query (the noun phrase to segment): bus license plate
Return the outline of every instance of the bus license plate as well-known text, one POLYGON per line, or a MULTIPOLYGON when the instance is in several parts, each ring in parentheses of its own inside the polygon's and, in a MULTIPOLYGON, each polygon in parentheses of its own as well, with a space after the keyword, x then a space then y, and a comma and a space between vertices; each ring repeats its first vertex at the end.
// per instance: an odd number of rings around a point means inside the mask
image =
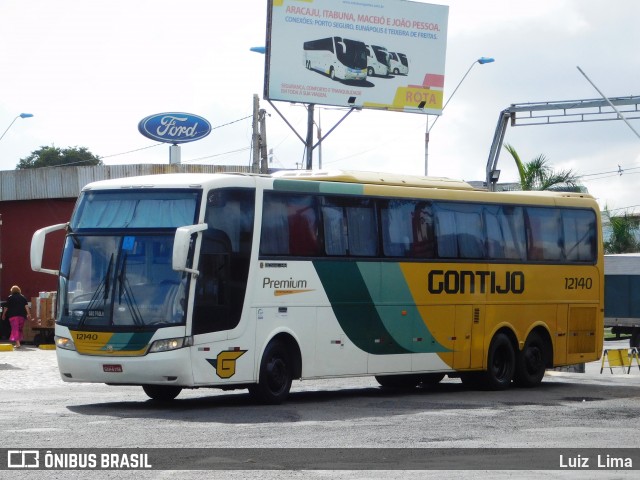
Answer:
POLYGON ((123 372, 122 365, 116 364, 104 364, 103 366, 103 370, 104 372, 113 373, 119 373, 123 372))

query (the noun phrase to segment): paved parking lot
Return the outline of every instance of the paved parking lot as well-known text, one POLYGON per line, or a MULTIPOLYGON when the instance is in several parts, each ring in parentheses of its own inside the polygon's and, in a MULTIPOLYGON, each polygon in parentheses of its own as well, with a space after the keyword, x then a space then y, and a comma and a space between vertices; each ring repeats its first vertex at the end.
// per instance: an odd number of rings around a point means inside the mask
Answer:
MULTIPOLYGON (((20 348, 8 351, 0 351, 0 381, 4 390, 15 390, 61 386, 66 385, 59 377, 54 349, 39 348, 32 345, 24 345, 20 348)), ((601 375, 601 361, 587 363, 584 367, 585 373, 559 372, 546 372, 551 376, 568 376, 578 378, 584 377, 605 382, 612 377, 627 376, 623 369, 619 367, 615 367, 612 374, 609 368, 605 368, 601 375)), ((622 340, 605 342, 604 349, 627 349, 629 340, 621 339, 622 340)), ((634 361, 629 380, 633 382, 632 377, 640 377, 640 369, 634 361)), ((293 392, 297 389, 304 389, 308 382, 294 382, 293 392)), ((376 382, 372 379, 372 385, 376 382)))
MULTIPOLYGON (((390 392, 380 389, 373 377, 331 379, 295 382, 290 399, 284 405, 272 406, 256 405, 243 390, 231 392, 207 389, 183 391, 172 405, 159 405, 149 400, 139 387, 114 387, 92 384, 64 383, 59 377, 54 350, 45 350, 28 345, 18 350, 0 351, 0 381, 5 392, 1 401, 12 407, 3 410, 0 420, 3 433, 2 446, 10 448, 180 448, 183 455, 195 448, 289 448, 328 447, 345 449, 358 448, 434 448, 452 452, 459 448, 508 448, 599 449, 638 448, 636 421, 640 413, 640 369, 636 365, 628 375, 618 368, 600 373, 601 362, 585 364, 585 373, 549 371, 542 386, 532 389, 511 389, 506 392, 477 392, 463 388, 458 379, 446 379, 432 391, 390 392)), ((181 478, 262 478, 338 478, 379 479, 423 478, 437 474, 439 478, 478 478, 473 471, 434 472, 307 470, 238 472, 217 470, 203 472, 180 472, 181 478)), ((551 470, 535 472, 537 478, 632 478, 637 471, 597 472, 565 472, 551 470)), ((491 471, 491 478, 530 478, 534 471, 491 471)), ((154 471, 128 478, 173 478, 176 472, 154 471)), ((29 478, 57 478, 50 471, 30 472, 29 478)), ((627 348, 628 340, 606 343, 605 349, 627 348)), ((122 472, 101 472, 101 478, 121 478, 122 472)), ((81 472, 65 472, 64 478, 88 478, 81 472)))

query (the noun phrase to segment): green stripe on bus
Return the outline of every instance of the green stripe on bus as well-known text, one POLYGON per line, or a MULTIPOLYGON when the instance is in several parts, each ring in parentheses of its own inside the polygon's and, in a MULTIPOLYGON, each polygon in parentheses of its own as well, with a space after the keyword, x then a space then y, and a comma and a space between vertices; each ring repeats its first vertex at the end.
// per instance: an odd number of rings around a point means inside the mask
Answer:
POLYGON ((415 304, 415 302, 399 264, 394 262, 359 262, 358 267, 370 293, 374 304, 384 326, 403 348, 416 353, 446 352, 450 351, 436 340, 427 327, 415 304))
POLYGON ((337 182, 317 182, 305 180, 293 180, 275 179, 273 185, 274 190, 281 191, 308 193, 326 193, 343 194, 362 195, 364 191, 364 186, 362 185, 337 182))
POLYGON ((114 333, 110 339, 109 344, 117 351, 138 351, 146 348, 154 332, 143 332, 139 333, 114 333))
POLYGON ((368 353, 380 355, 410 353, 411 351, 399 345, 392 335, 385 327, 374 304, 370 293, 356 262, 322 261, 314 261, 313 263, 325 290, 337 319, 341 327, 350 340, 359 348, 368 353))

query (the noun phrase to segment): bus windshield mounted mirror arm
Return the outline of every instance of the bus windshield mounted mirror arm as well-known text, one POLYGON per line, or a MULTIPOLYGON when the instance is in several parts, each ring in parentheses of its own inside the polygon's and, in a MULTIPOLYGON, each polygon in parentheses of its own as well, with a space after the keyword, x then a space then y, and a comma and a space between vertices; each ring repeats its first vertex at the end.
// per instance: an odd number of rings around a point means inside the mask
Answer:
POLYGON ((44 254, 45 238, 50 233, 64 229, 68 229, 69 224, 67 223, 53 225, 38 230, 33 234, 30 252, 30 259, 31 267, 33 271, 56 275, 60 274, 58 270, 43 268, 42 266, 42 262, 44 254))
POLYGON ((187 272, 197 276, 200 271, 187 267, 188 257, 192 235, 208 229, 208 225, 206 223, 202 224, 199 224, 181 227, 177 228, 174 239, 172 259, 172 266, 173 270, 187 272))

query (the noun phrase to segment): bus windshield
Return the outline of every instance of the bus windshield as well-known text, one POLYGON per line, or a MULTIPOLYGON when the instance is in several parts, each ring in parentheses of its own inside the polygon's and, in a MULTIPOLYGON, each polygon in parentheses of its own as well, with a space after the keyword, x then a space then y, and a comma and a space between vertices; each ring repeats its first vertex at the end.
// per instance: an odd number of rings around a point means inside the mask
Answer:
POLYGON ((373 45, 372 48, 376 57, 377 61, 383 64, 388 66, 389 62, 389 55, 387 51, 384 47, 373 45))
POLYGON ((58 323, 69 327, 144 328, 185 324, 186 275, 173 270, 171 263, 175 229, 180 226, 193 224, 196 218, 201 192, 194 190, 131 190, 91 190, 83 192, 70 223, 70 231, 66 239, 60 269, 58 323))
POLYGON ((58 323, 74 328, 89 327, 122 327, 129 330, 133 327, 144 327, 174 326, 185 322, 187 276, 170 268, 174 234, 149 236, 139 235, 78 235, 73 233, 67 236, 60 273, 59 296, 60 301, 58 323))
POLYGON ((199 200, 199 191, 163 191, 159 190, 154 192, 144 191, 89 191, 82 194, 70 224, 71 230, 98 228, 102 229, 131 228, 176 228, 180 226, 193 224, 199 200))
POLYGON ((345 66, 356 69, 367 69, 367 58, 366 45, 362 42, 347 39, 343 39, 340 41, 336 41, 337 47, 336 55, 339 61, 345 66))

